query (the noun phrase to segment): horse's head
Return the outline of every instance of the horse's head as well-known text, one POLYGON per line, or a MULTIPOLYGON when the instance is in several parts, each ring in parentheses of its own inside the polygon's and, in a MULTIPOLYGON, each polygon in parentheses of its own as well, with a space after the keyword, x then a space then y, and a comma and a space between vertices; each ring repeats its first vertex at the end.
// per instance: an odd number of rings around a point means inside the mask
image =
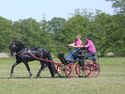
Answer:
POLYGON ((11 56, 14 56, 17 52, 18 48, 16 44, 12 43, 13 44, 10 44, 9 48, 11 56))
POLYGON ((13 56, 17 54, 19 52, 25 49, 25 46, 20 42, 13 42, 15 43, 11 43, 9 47, 10 52, 11 56, 13 56))

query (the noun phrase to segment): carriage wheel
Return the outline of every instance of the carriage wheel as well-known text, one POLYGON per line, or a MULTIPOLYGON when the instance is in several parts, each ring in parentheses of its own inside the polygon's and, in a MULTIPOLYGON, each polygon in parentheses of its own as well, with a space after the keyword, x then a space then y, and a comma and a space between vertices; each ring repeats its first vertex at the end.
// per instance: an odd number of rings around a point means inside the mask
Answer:
POLYGON ((65 65, 64 69, 65 75, 66 77, 70 77, 70 75, 72 71, 72 63, 67 64, 69 65, 65 65))
POLYGON ((88 76, 91 72, 89 65, 90 66, 88 62, 84 62, 83 71, 86 77, 88 77, 88 76))
POLYGON ((100 66, 97 62, 96 64, 93 64, 91 68, 91 73, 89 74, 89 78, 97 77, 99 75, 100 71, 100 66))
POLYGON ((85 76, 90 78, 97 77, 99 75, 100 71, 100 65, 97 63, 94 64, 90 62, 85 62, 84 66, 84 70, 85 76))
POLYGON ((78 63, 77 63, 75 67, 76 74, 79 76, 80 76, 80 67, 78 63))
POLYGON ((58 65, 57 68, 57 72, 60 78, 61 77, 65 77, 65 72, 64 74, 65 66, 66 65, 60 64, 62 65, 58 65))

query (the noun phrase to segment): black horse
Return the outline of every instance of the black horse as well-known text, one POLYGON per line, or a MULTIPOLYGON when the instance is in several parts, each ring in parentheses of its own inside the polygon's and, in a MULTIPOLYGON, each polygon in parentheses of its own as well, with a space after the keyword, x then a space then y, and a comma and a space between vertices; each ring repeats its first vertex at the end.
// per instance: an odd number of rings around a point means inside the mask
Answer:
POLYGON ((52 60, 52 58, 51 54, 48 50, 41 48, 33 48, 29 50, 31 51, 26 50, 26 48, 23 43, 19 42, 14 42, 12 43, 11 43, 9 47, 11 56, 15 56, 16 60, 16 61, 12 66, 10 74, 10 77, 12 77, 14 72, 14 67, 15 69, 16 65, 20 64, 22 62, 24 63, 29 73, 29 76, 32 77, 32 72, 31 74, 30 68, 28 62, 30 61, 39 60, 41 65, 41 66, 36 76, 37 77, 39 77, 41 73, 41 72, 46 66, 48 67, 51 74, 51 77, 54 77, 55 75, 55 67, 53 63, 46 61, 37 59, 40 58, 47 60, 52 60))

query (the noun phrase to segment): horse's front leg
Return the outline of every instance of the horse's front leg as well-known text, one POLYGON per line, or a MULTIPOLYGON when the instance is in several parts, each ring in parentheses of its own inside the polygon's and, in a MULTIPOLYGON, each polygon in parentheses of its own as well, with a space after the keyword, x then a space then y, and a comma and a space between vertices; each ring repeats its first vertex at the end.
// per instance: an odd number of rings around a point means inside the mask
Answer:
POLYGON ((25 65, 29 73, 29 75, 30 79, 32 76, 32 72, 31 74, 30 68, 28 62, 24 62, 25 65))
POLYGON ((11 78, 12 78, 14 71, 14 69, 16 66, 17 65, 22 62, 15 61, 17 62, 13 64, 11 68, 10 77, 11 78))

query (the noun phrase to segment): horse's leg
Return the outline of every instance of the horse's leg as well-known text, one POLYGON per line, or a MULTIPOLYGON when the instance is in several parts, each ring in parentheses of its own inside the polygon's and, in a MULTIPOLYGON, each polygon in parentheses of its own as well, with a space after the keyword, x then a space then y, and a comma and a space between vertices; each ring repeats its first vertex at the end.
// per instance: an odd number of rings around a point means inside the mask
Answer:
MULTIPOLYGON (((51 74, 51 77, 54 77, 56 72, 56 70, 54 64, 54 63, 47 62, 47 65, 51 74)), ((48 53, 48 60, 51 60, 52 62, 52 57, 50 53, 48 53)))
POLYGON ((28 62, 24 62, 25 65, 29 73, 29 75, 30 79, 32 76, 32 72, 31 74, 30 68, 28 62))
POLYGON ((55 71, 54 64, 49 62, 48 61, 47 65, 51 74, 51 77, 55 77, 55 71))
POLYGON ((20 64, 22 62, 16 61, 17 62, 13 64, 11 68, 10 77, 11 78, 12 78, 14 71, 14 67, 15 69, 16 65, 20 64))
POLYGON ((37 79, 40 75, 41 73, 41 72, 46 66, 41 60, 40 62, 41 66, 36 76, 37 79))

